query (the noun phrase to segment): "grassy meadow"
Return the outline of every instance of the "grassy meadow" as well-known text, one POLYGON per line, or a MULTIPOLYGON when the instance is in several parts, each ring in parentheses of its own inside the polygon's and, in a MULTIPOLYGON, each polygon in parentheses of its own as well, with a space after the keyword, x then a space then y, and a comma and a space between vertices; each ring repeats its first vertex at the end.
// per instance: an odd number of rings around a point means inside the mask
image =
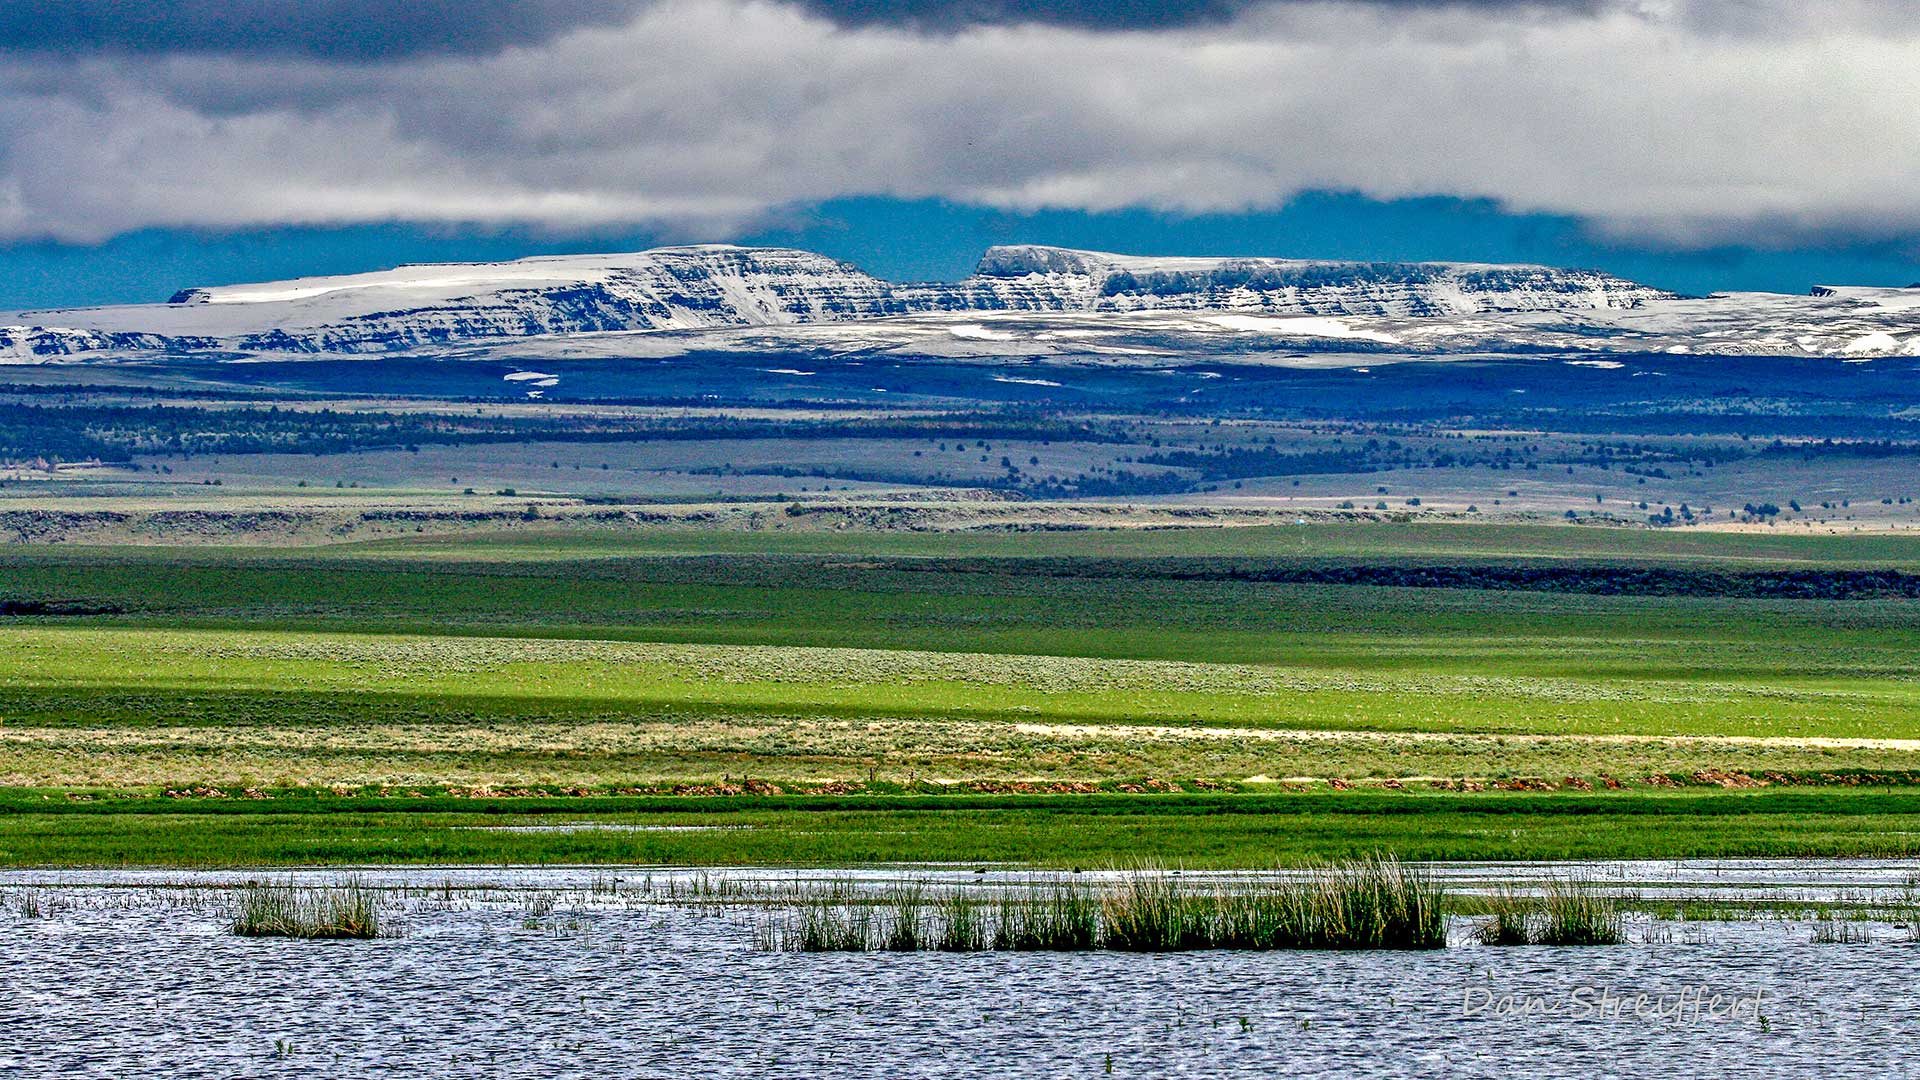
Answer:
POLYGON ((968 534, 633 529, 406 540, 300 548, 16 546, 0 554, 0 864, 276 864, 423 861, 856 862, 909 860, 1101 863, 1142 855, 1197 865, 1253 865, 1389 851, 1406 858, 1908 853, 1919 835, 1920 598, 1833 574, 1920 569, 1920 540, 1897 536, 1783 536, 1558 526, 1376 525, 968 534), (1514 578, 1514 568, 1583 568, 1580 578, 1514 578))

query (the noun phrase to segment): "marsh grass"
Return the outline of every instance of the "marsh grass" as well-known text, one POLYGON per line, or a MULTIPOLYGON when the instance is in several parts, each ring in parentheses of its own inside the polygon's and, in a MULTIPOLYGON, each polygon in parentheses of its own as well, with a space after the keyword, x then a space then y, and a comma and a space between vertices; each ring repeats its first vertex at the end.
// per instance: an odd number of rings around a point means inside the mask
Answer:
POLYGON ((1540 927, 1533 939, 1535 944, 1564 946, 1617 945, 1623 938, 1622 915, 1615 900, 1586 880, 1570 877, 1551 880, 1544 885, 1540 896, 1542 915, 1540 927))
POLYGON ((937 950, 947 952, 972 952, 985 950, 990 942, 989 929, 989 913, 985 904, 969 889, 956 889, 945 896, 943 906, 944 916, 934 946, 937 950))
POLYGON ((1624 939, 1623 900, 1603 890, 1596 882, 1575 876, 1547 879, 1537 893, 1528 894, 1506 888, 1478 900, 1476 913, 1484 916, 1474 929, 1474 940, 1489 946, 1547 945, 1558 946, 1616 945, 1624 939))
POLYGON ((239 903, 229 927, 234 935, 246 937, 280 937, 302 939, 371 939, 381 935, 380 901, 377 892, 354 878, 336 885, 308 887, 284 885, 248 885, 239 892, 239 903))
POLYGON ((1387 856, 1338 863, 1311 873, 1305 891, 1283 888, 1277 893, 1283 909, 1296 914, 1300 933, 1282 936, 1271 948, 1420 949, 1444 947, 1446 938, 1442 890, 1430 877, 1387 856))
POLYGON ((834 883, 812 893, 796 893, 790 921, 781 930, 776 939, 780 947, 788 951, 810 952, 869 951, 875 948, 875 922, 872 905, 862 902, 852 884, 834 883))
POLYGON ((1057 880, 1050 883, 1036 883, 1021 897, 1005 900, 999 906, 992 948, 1001 951, 1085 951, 1094 948, 1100 939, 1101 900, 1090 888, 1080 882, 1057 880))
POLYGON ((907 881, 892 889, 886 901, 887 917, 881 947, 888 951, 909 952, 927 948, 930 941, 925 889, 921 882, 907 881))
POLYGON ((1091 951, 1165 952, 1210 949, 1425 949, 1445 946, 1441 890, 1427 877, 1390 859, 1374 858, 1323 867, 1289 878, 1190 888, 1176 876, 1151 867, 1137 867, 1104 887, 1069 878, 1037 878, 1010 896, 992 897, 966 887, 934 892, 919 882, 905 882, 866 895, 849 885, 832 885, 794 896, 783 919, 759 935, 764 947, 794 951, 1091 951))
MULTIPOLYGON (((1122 951, 1175 951, 1208 947, 1219 937, 1229 907, 1223 895, 1197 895, 1183 891, 1177 878, 1142 870, 1130 873, 1103 897, 1102 905, 1102 947, 1122 951)), ((1260 920, 1242 918, 1234 929, 1244 931, 1260 920)))
POLYGON ((1513 946, 1529 944, 1531 940, 1530 923, 1537 905, 1531 898, 1506 889, 1487 898, 1487 917, 1475 927, 1475 938, 1482 944, 1492 946, 1513 946))

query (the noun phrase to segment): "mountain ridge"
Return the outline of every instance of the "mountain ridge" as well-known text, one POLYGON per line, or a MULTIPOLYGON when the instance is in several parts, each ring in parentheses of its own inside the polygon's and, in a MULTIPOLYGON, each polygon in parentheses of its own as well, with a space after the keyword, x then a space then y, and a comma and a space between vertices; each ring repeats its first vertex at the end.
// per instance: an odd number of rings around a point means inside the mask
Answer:
POLYGON ((796 248, 690 245, 602 255, 535 256, 508 262, 412 264, 370 273, 179 290, 167 304, 40 310, 0 319, 0 350, 23 359, 150 351, 373 354, 472 341, 614 331, 684 331, 858 321, 908 315, 1022 311, 1070 313, 1215 311, 1308 316, 1366 315, 1416 317, 1501 312, 1633 308, 1676 295, 1603 273, 1528 265, 1453 263, 1378 263, 1303 259, 1132 256, 1035 245, 989 247, 972 276, 955 283, 892 283, 847 262, 796 248))

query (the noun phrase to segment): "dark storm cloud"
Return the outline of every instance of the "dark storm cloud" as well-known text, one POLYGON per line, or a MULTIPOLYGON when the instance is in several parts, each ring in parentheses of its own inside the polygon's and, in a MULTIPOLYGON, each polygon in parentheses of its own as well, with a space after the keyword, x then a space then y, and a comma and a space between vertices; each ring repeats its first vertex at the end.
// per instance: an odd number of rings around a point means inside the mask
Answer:
POLYGON ((0 53, 78 54, 93 53, 155 54, 186 53, 286 56, 358 61, 440 54, 483 54, 516 44, 537 44, 575 27, 616 22, 633 15, 647 0, 188 0, 3 0, 0 4, 0 53))
POLYGON ((1897 17, 1913 0, 1613 0, 1557 5, 1406 0, 1189 0, 1184 5, 976 0, 967 8, 892 0, 597 0, 303 0, 184 0, 170 8, 0 0, 0 240, 50 237, 83 243, 138 229, 400 221, 591 227, 638 225, 722 238, 775 209, 852 196, 934 199, 1004 208, 1228 213, 1281 205, 1301 191, 1344 190, 1384 200, 1434 195, 1491 200, 1511 210, 1577 216, 1614 234, 1699 246, 1797 236, 1910 239, 1920 228, 1913 178, 1920 169, 1920 24, 1897 17))
MULTIPOLYGON (((1202 26, 1228 22, 1255 8, 1297 6, 1304 0, 796 0, 807 11, 845 26, 894 25, 924 30, 947 31, 990 25, 1045 25, 1098 30, 1140 30, 1202 26)), ((1435 8, 1454 7, 1535 12, 1545 10, 1594 10, 1608 0, 1359 0, 1375 7, 1435 8)))

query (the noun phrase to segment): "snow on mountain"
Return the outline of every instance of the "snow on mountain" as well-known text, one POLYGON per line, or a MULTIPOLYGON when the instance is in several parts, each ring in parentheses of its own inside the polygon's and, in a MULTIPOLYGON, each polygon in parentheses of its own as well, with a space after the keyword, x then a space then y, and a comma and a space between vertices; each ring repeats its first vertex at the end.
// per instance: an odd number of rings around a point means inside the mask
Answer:
POLYGON ((237 352, 374 353, 469 340, 613 330, 653 330, 779 324, 895 312, 890 286, 844 263, 804 251, 711 246, 660 249, 622 255, 538 257, 497 264, 433 264, 366 274, 184 290, 166 304, 33 312, 0 322, 50 321, 25 328, 0 326, 0 349, 7 349, 7 338, 40 333, 39 347, 68 352, 91 351, 102 334, 117 348, 141 348, 129 335, 179 340, 186 349, 219 348, 237 352), (85 333, 51 334, 55 326, 84 328, 85 333))
POLYGON ((1599 272, 1534 266, 1457 263, 1378 263, 1259 258, 1139 257, 1032 246, 990 247, 973 276, 960 284, 978 307, 1029 310, 1159 311, 1178 310, 1260 311, 1308 315, 1362 315, 1419 316, 1576 308, 1631 308, 1675 295, 1599 272))
POLYGON ((0 315, 0 362, 40 362, 175 353, 255 355, 484 351, 495 345, 544 353, 659 355, 706 347, 910 352, 947 356, 1077 355, 1151 358, 1204 352, 1285 357, 1293 350, 1443 354, 1542 351, 1826 355, 1851 359, 1920 354, 1920 289, 1822 288, 1809 297, 1749 293, 1689 299, 1599 272, 1471 263, 1370 263, 1258 258, 1140 257, 1035 246, 991 247, 972 276, 955 283, 894 284, 826 256, 793 249, 700 245, 624 254, 538 257, 503 263, 406 266, 375 273, 184 290, 167 303, 0 315))

